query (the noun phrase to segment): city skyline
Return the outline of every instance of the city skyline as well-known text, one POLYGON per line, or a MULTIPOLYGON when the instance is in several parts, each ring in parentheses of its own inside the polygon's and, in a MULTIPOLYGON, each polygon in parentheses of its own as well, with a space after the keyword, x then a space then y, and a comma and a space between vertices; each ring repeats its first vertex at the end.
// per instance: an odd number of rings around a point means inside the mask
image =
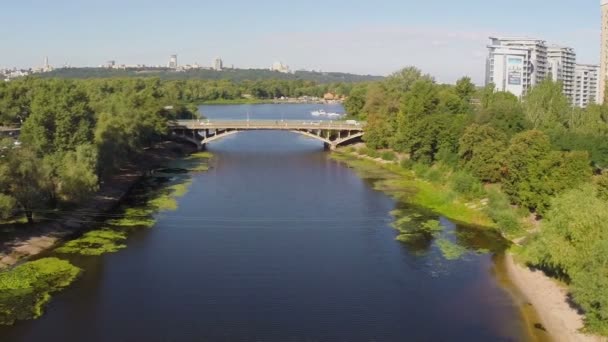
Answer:
POLYGON ((6 41, 0 48, 0 67, 26 67, 41 66, 44 56, 48 56, 52 66, 97 66, 113 59, 120 64, 166 65, 169 54, 180 55, 180 64, 206 64, 218 56, 239 68, 267 68, 275 61, 286 62, 294 70, 303 69, 386 75, 408 65, 414 65, 433 75, 441 82, 451 82, 464 75, 471 76, 476 83, 483 84, 487 40, 489 36, 524 36, 546 40, 574 48, 581 63, 598 64, 600 45, 600 12, 596 0, 575 6, 547 1, 530 2, 518 0, 490 6, 480 0, 441 4, 439 12, 437 3, 420 4, 409 1, 384 1, 382 6, 359 1, 334 1, 330 4, 318 1, 285 6, 278 2, 266 1, 252 4, 241 1, 223 4, 188 1, 161 3, 150 1, 133 1, 127 4, 114 0, 109 0, 99 4, 66 0, 49 3, 37 0, 7 4, 5 8, 10 15, 0 29, 0 33, 6 41), (552 15, 538 16, 540 12, 552 15), (562 25, 566 18, 569 25, 562 25))

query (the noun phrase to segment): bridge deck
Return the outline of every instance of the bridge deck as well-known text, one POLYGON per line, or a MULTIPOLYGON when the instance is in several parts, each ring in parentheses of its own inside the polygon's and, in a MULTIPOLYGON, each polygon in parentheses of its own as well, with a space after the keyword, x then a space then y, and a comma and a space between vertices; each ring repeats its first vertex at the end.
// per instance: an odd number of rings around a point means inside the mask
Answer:
POLYGON ((7 133, 16 132, 20 132, 21 129, 20 128, 8 127, 0 126, 0 133, 7 133))
POLYGON ((342 121, 321 121, 299 120, 253 120, 249 121, 243 120, 200 120, 180 120, 170 125, 171 129, 200 129, 223 130, 228 129, 251 130, 319 130, 363 131, 363 125, 360 123, 355 124, 342 121))

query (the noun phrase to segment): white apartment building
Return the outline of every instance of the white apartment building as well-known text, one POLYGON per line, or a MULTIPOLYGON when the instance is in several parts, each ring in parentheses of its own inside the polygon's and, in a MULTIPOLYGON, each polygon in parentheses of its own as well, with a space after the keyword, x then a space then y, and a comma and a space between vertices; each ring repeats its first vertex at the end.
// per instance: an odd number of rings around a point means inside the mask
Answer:
POLYGON ((271 68, 272 71, 277 71, 283 73, 290 73, 291 71, 288 65, 286 65, 281 62, 274 62, 271 68))
POLYGON ((171 55, 168 64, 168 68, 173 69, 177 69, 178 67, 177 55, 171 55))
POLYGON ((573 105, 579 107, 584 108, 591 104, 599 103, 600 97, 600 75, 600 65, 576 64, 575 69, 575 84, 573 105))
POLYGON ((223 69, 223 62, 221 58, 217 58, 212 62, 212 66, 213 70, 220 71, 223 69))
POLYGON ((569 99, 570 103, 574 104, 575 78, 576 55, 573 48, 555 45, 550 45, 547 50, 548 54, 548 74, 553 80, 562 82, 564 95, 569 99))
POLYGON ((490 84, 494 84, 497 91, 503 91, 510 92, 520 98, 526 94, 531 88, 546 78, 548 73, 548 49, 545 41, 537 39, 514 37, 490 37, 492 44, 488 46, 489 54, 486 67, 486 85, 490 84))

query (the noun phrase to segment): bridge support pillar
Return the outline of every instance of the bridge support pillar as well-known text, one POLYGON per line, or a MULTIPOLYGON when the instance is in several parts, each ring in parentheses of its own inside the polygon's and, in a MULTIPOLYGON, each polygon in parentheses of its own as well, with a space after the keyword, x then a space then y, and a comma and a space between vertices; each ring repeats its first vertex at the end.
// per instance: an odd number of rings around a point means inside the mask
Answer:
POLYGON ((337 146, 336 144, 332 142, 333 143, 324 143, 324 146, 325 150, 329 151, 333 151, 334 150, 338 147, 337 146))

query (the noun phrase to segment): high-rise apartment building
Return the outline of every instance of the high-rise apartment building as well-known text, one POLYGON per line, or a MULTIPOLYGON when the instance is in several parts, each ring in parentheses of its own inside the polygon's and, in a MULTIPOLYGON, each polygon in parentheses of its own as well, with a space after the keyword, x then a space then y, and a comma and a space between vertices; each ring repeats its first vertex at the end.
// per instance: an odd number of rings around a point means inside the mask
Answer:
POLYGON ((598 65, 578 64, 575 67, 575 84, 573 105, 579 107, 584 108, 591 104, 599 103, 600 98, 600 91, 599 87, 600 83, 600 68, 598 65))
POLYGON ((550 45, 547 50, 548 54, 548 74, 553 80, 562 82, 564 95, 569 99, 570 103, 573 103, 574 99, 575 83, 575 78, 576 55, 573 48, 554 45, 550 45))
POLYGON ((488 47, 489 51, 489 55, 486 68, 486 84, 494 84, 497 91, 505 91, 510 92, 519 97, 524 95, 534 86, 546 78, 548 73, 548 49, 545 41, 537 39, 513 37, 489 37, 492 41, 488 47))
POLYGON ((600 66, 599 89, 599 97, 598 102, 603 104, 605 96, 607 76, 608 70, 608 0, 601 0, 600 4, 601 6, 601 18, 602 22, 601 27, 601 53, 600 66))
POLYGON ((223 68, 223 61, 222 59, 218 57, 219 58, 214 59, 212 66, 213 69, 217 71, 221 71, 223 68))
POLYGON ((170 58, 168 65, 168 68, 173 69, 177 69, 178 65, 177 59, 177 55, 171 55, 170 58))

